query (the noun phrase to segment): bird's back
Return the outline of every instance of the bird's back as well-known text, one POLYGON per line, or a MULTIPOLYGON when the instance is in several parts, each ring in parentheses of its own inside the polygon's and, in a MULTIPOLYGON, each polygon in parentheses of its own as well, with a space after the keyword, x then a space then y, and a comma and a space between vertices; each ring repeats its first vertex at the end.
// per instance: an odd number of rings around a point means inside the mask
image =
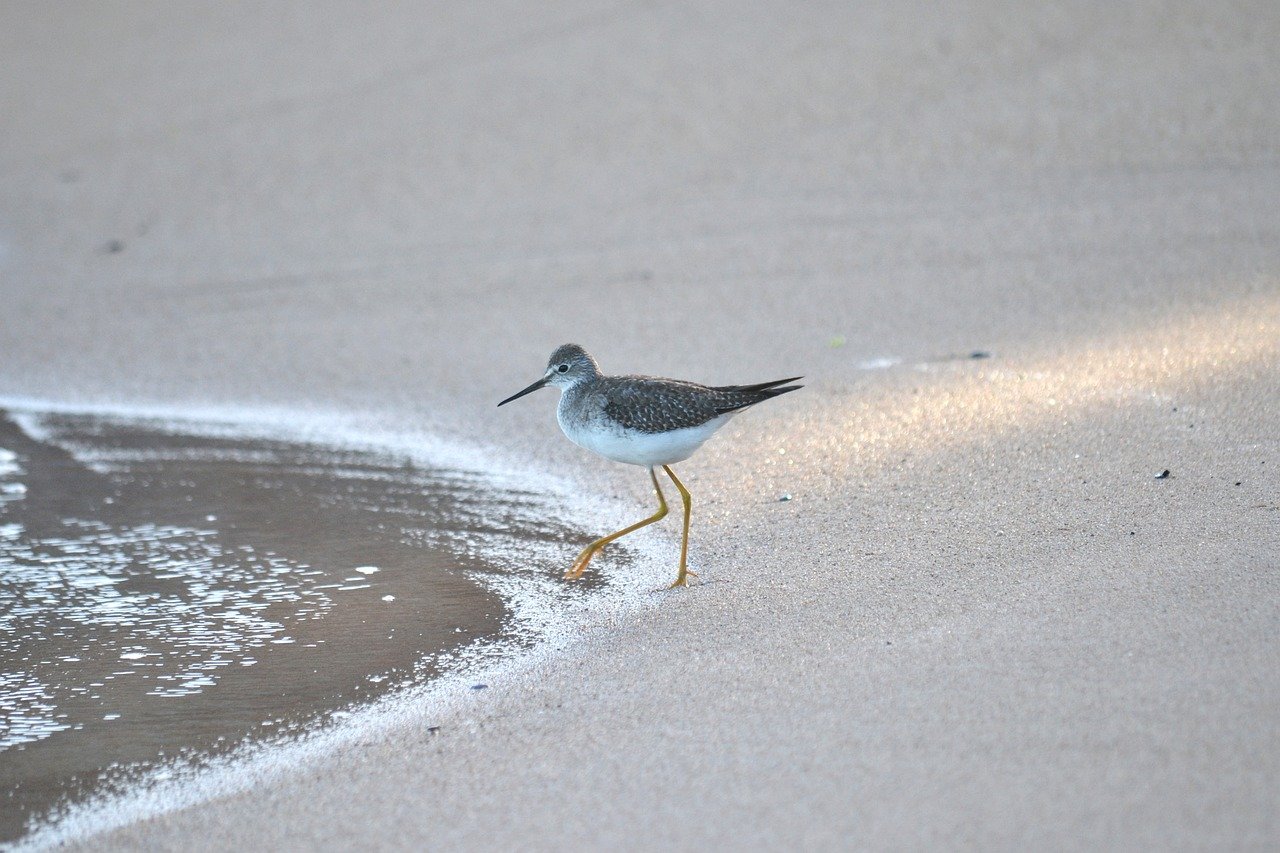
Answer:
POLYGON ((565 392, 562 402, 567 409, 576 411, 584 418, 594 420, 603 418, 623 429, 644 433, 657 433, 700 426, 723 415, 732 413, 800 386, 777 387, 793 379, 748 386, 730 386, 714 387, 686 381, 644 376, 605 376, 565 392))

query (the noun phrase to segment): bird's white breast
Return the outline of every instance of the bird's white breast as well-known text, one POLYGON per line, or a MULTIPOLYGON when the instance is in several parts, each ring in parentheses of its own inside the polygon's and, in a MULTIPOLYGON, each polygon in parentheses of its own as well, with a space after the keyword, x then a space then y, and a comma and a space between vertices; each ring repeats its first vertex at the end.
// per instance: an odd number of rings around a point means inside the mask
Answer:
POLYGON ((614 461, 647 467, 676 463, 687 459, 731 417, 732 413, 719 416, 699 426, 656 433, 648 433, 624 428, 602 419, 582 420, 569 417, 559 408, 557 418, 564 434, 576 444, 614 461))

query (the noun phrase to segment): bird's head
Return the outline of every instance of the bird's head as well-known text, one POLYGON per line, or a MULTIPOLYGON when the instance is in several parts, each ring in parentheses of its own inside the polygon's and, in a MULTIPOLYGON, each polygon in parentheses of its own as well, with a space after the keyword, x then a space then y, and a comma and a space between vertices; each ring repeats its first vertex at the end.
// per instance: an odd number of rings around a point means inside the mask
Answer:
POLYGON ((526 388, 502 401, 498 405, 503 405, 548 385, 564 389, 572 386, 583 380, 600 376, 598 365, 590 354, 578 344, 564 344, 557 348, 550 357, 543 376, 526 388))

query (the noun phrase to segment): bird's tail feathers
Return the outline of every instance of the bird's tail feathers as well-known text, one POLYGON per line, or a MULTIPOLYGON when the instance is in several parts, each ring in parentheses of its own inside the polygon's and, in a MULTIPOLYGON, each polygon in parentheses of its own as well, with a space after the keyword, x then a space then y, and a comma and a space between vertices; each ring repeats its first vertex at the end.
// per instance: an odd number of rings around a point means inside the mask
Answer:
MULTIPOLYGON (((750 385, 735 385, 714 387, 718 391, 748 393, 763 392, 788 383, 795 382, 803 378, 802 376, 797 376, 784 379, 750 385)), ((795 386, 786 390, 793 390, 802 386, 795 386)))
POLYGON ((745 386, 725 386, 716 388, 715 390, 744 395, 739 401, 735 400, 733 404, 722 407, 717 407, 717 413, 724 414, 739 411, 758 403, 804 387, 800 385, 784 385, 802 378, 798 376, 775 381, 745 386))

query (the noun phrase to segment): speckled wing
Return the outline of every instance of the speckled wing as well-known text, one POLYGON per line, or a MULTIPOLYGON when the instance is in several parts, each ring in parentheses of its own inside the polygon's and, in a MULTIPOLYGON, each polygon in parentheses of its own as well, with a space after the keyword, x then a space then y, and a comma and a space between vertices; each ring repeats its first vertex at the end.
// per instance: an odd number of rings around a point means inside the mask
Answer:
POLYGON ((605 416, 627 429, 645 433, 658 433, 702 425, 722 413, 716 410, 716 395, 713 390, 697 384, 643 377, 610 377, 605 392, 605 416))
POLYGON ((777 387, 800 377, 746 386, 709 387, 693 383, 647 377, 614 377, 606 380, 604 414, 627 429, 648 433, 657 433, 699 426, 717 417, 737 411, 762 401, 796 389, 801 386, 777 387))

